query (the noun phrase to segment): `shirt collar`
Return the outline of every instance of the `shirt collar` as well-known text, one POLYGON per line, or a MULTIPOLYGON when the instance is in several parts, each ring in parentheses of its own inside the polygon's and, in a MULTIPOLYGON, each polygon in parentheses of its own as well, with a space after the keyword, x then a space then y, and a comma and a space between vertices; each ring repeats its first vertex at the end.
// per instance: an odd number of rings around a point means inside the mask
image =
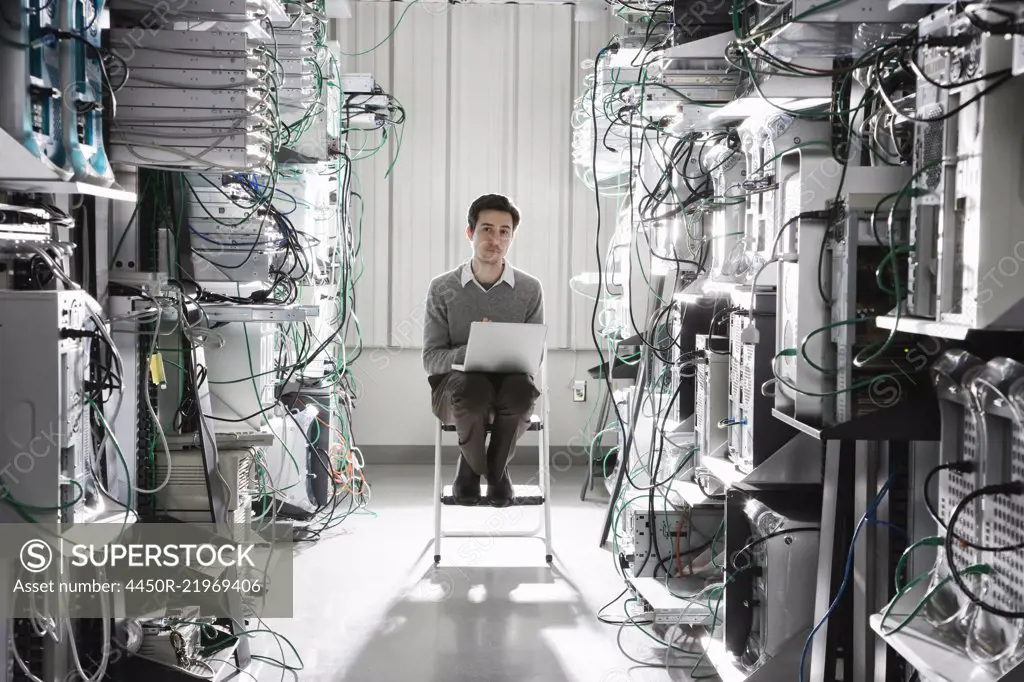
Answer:
MULTIPOLYGON (((461 283, 464 288, 469 282, 474 282, 483 289, 479 282, 477 282, 472 271, 471 260, 467 260, 462 266, 461 275, 461 283)), ((495 284, 506 282, 513 289, 515 285, 514 270, 510 263, 506 260, 504 264, 504 269, 501 277, 495 284)))

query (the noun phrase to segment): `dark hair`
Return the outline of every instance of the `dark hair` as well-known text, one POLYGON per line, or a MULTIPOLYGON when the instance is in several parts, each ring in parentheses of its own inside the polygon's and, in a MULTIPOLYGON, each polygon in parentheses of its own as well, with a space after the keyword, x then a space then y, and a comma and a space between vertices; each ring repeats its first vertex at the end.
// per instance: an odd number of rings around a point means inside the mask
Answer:
POLYGON ((480 213, 486 210, 494 210, 509 213, 512 218, 512 226, 514 231, 517 228, 520 221, 520 213, 517 207, 513 204, 509 198, 503 195, 493 194, 488 194, 478 197, 471 205, 468 212, 468 224, 471 231, 475 229, 480 213))

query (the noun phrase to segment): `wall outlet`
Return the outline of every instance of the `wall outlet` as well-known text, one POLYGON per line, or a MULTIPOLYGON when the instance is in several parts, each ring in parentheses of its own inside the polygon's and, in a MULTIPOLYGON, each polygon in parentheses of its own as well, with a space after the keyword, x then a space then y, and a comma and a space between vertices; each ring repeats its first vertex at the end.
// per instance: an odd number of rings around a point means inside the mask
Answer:
POLYGON ((576 381, 573 385, 573 402, 586 402, 586 381, 576 381))

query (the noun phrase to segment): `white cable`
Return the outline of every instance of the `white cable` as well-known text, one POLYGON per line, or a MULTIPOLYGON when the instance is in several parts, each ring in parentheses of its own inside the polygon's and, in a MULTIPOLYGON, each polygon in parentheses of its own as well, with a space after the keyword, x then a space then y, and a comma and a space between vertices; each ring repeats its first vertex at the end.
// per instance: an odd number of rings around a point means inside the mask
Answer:
MULTIPOLYGON (((107 595, 101 592, 100 596, 102 628, 102 656, 99 666, 93 676, 89 676, 84 670, 80 658, 74 636, 72 619, 68 617, 63 619, 69 640, 72 657, 78 673, 84 682, 100 682, 105 678, 110 656, 110 648, 107 643, 111 640, 110 621, 110 608, 107 595)), ((105 572, 100 568, 99 575, 101 581, 105 580, 105 572)), ((69 608, 66 600, 64 608, 69 608)))

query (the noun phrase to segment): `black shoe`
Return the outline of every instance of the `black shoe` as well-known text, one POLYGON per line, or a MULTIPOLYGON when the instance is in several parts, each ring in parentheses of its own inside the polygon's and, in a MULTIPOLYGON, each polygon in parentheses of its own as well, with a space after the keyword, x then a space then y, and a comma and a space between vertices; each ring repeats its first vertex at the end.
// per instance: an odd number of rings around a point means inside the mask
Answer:
POLYGON ((488 500, 492 507, 506 507, 512 504, 514 493, 514 488, 506 469, 502 473, 501 477, 495 480, 488 476, 488 500))
POLYGON ((457 505, 477 505, 481 499, 481 487, 480 476, 474 473, 472 469, 461 454, 457 466, 456 477, 452 486, 452 493, 457 505))

